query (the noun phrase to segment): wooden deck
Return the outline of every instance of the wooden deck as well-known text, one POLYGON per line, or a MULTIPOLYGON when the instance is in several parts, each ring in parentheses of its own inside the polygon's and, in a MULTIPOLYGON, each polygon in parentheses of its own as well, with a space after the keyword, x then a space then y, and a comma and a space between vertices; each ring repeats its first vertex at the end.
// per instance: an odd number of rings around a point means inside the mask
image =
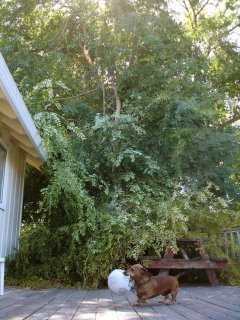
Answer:
POLYGON ((240 319, 240 287, 229 287, 225 286, 213 287, 204 286, 200 287, 181 287, 178 297, 178 303, 175 305, 163 305, 158 303, 159 298, 149 299, 147 304, 139 307, 132 307, 131 304, 135 302, 135 295, 131 292, 125 296, 118 296, 114 295, 107 289, 98 290, 58 289, 54 289, 34 290, 10 288, 5 289, 4 295, 0 297, 0 319, 20 320, 21 319, 42 320, 46 319, 57 320, 140 320, 184 320, 188 319, 193 320, 205 320, 209 319, 224 320, 229 320, 240 319))

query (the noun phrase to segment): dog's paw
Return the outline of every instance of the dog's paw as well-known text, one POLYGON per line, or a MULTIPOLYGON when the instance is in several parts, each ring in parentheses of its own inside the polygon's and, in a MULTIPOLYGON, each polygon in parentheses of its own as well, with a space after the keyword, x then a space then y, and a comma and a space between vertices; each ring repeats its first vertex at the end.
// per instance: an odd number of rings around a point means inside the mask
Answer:
POLYGON ((131 305, 134 307, 136 307, 142 305, 140 303, 136 303, 131 305))
POLYGON ((170 300, 168 296, 167 296, 165 297, 163 298, 165 299, 160 300, 159 303, 162 304, 167 304, 170 300))

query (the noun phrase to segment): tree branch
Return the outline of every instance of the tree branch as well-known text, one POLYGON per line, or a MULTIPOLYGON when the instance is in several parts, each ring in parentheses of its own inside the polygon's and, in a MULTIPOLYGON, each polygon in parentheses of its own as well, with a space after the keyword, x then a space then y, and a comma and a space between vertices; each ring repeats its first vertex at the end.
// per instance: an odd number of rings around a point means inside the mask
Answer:
POLYGON ((89 53, 89 49, 87 48, 86 44, 84 44, 83 49, 84 54, 86 59, 91 66, 94 66, 94 64, 91 58, 89 53))
POLYGON ((210 0, 207 0, 203 5, 197 12, 196 14, 199 15, 204 9, 208 4, 210 0))
MULTIPOLYGON (((105 87, 104 82, 98 72, 98 69, 91 57, 89 51, 89 50, 86 44, 87 35, 85 27, 83 27, 84 44, 82 48, 85 57, 90 66, 94 69, 98 77, 101 84, 103 101, 103 113, 104 115, 106 110, 105 91, 105 87)), ((112 88, 115 96, 116 106, 115 112, 116 116, 119 116, 121 111, 121 108, 122 104, 120 99, 118 95, 116 83, 114 83, 114 79, 113 78, 111 82, 109 81, 112 85, 112 88)))
POLYGON ((219 125, 219 128, 224 128, 240 120, 240 115, 237 115, 235 116, 223 123, 219 125))
POLYGON ((121 111, 121 101, 118 95, 117 88, 116 84, 114 84, 112 85, 115 96, 116 102, 116 108, 115 112, 116 116, 119 116, 121 111))
POLYGON ((190 11, 190 9, 189 9, 187 4, 185 0, 183 0, 183 6, 187 12, 192 26, 193 31, 194 29, 194 22, 192 18, 192 13, 190 11))
POLYGON ((193 14, 194 27, 197 27, 198 22, 197 21, 197 12, 195 11, 194 4, 191 3, 191 0, 188 0, 189 3, 193 14))

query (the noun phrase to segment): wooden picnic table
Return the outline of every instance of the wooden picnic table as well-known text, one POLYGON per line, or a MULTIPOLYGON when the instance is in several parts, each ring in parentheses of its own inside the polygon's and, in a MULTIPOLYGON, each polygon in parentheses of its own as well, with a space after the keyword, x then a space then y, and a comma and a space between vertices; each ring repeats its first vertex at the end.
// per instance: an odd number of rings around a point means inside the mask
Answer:
POLYGON ((204 270, 207 274, 209 281, 212 286, 216 286, 220 284, 216 276, 215 270, 217 269, 226 268, 228 264, 228 260, 214 260, 210 258, 204 245, 203 241, 199 239, 182 239, 177 242, 179 249, 178 256, 180 252, 182 257, 180 259, 179 257, 175 258, 175 254, 171 248, 168 249, 165 254, 164 257, 160 256, 139 256, 138 259, 144 264, 147 269, 156 269, 160 271, 168 271, 172 269, 178 269, 187 270, 191 269, 200 270, 204 270), (191 258, 185 249, 186 246, 190 246, 195 249, 193 251, 199 255, 191 258))

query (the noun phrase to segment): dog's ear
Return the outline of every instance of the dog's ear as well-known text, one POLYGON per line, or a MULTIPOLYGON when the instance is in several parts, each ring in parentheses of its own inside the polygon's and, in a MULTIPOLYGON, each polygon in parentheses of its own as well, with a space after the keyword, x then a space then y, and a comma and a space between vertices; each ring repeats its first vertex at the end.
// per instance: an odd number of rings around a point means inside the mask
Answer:
POLYGON ((142 266, 141 267, 141 272, 145 275, 151 276, 151 275, 147 269, 142 266))

